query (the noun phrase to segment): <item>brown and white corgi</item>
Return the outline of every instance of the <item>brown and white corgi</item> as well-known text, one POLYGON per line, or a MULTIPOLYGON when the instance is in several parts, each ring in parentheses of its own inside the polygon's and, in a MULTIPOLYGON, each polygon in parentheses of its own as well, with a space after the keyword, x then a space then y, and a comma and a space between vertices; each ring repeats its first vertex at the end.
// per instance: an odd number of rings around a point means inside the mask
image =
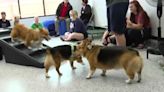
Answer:
POLYGON ((108 69, 116 69, 123 68, 128 76, 129 77, 127 81, 126 79, 126 83, 131 83, 135 76, 135 74, 138 74, 138 80, 136 81, 140 82, 141 80, 141 74, 143 66, 143 62, 141 56, 140 57, 139 52, 133 49, 128 48, 124 47, 114 46, 106 46, 92 45, 92 43, 91 39, 85 39, 77 46, 78 52, 83 54, 83 56, 87 58, 90 66, 90 72, 89 72, 87 77, 85 78, 90 79, 93 75, 94 73, 97 68, 102 69, 102 76, 105 76, 107 68, 108 69))

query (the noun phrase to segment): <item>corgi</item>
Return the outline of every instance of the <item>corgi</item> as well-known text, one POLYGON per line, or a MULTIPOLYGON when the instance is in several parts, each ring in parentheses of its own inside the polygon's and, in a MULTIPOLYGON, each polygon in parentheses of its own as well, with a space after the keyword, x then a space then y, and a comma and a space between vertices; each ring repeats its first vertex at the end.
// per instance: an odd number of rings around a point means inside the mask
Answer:
POLYGON ((104 76, 106 75, 106 71, 109 69, 119 69, 123 68, 125 71, 128 77, 128 80, 126 80, 126 83, 131 83, 135 76, 135 74, 138 74, 138 78, 137 82, 140 82, 141 80, 141 74, 143 67, 143 61, 140 55, 139 56, 139 52, 133 49, 124 47, 116 46, 106 46, 92 45, 92 40, 90 39, 85 39, 77 46, 78 52, 83 54, 84 57, 86 57, 89 63, 90 67, 90 71, 87 76, 86 78, 88 79, 92 78, 93 75, 96 69, 98 68, 102 70, 102 74, 100 75, 104 76))
POLYGON ((32 47, 32 44, 36 42, 40 43, 40 46, 43 39, 49 40, 50 39, 48 31, 44 29, 40 29, 34 30, 28 28, 22 24, 16 24, 11 31, 10 35, 12 39, 12 41, 13 41, 17 40, 22 41, 24 42, 25 46, 30 47, 32 47))
POLYGON ((73 62, 74 61, 76 60, 78 63, 83 63, 82 58, 79 53, 78 55, 76 52, 76 49, 77 51, 76 46, 71 47, 73 46, 67 45, 61 45, 63 46, 59 46, 52 48, 47 48, 46 53, 46 57, 44 63, 45 70, 46 72, 46 78, 47 78, 51 77, 48 75, 49 68, 52 66, 55 66, 57 72, 60 77, 62 74, 63 73, 60 73, 59 69, 63 60, 69 60, 70 62, 71 67, 72 69, 76 69, 76 67, 74 67, 73 62), (72 49, 73 48, 73 51, 72 49))

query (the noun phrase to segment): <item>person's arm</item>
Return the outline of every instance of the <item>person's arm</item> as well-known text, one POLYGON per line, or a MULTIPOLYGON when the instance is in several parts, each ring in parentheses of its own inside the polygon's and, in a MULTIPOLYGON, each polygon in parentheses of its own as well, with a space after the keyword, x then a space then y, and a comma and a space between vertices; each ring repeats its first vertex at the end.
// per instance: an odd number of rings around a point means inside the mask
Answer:
POLYGON ((67 13, 66 18, 70 18, 69 12, 72 10, 73 10, 73 8, 71 4, 69 2, 69 9, 67 13))
POLYGON ((84 13, 84 14, 89 15, 93 12, 92 11, 91 8, 88 4, 85 9, 86 9, 84 13))
POLYGON ((39 24, 39 29, 42 29, 43 27, 43 26, 40 22, 39 24))
POLYGON ((36 29, 35 23, 33 24, 32 24, 31 28, 34 29, 36 29))
POLYGON ((81 31, 82 27, 81 29, 82 24, 79 20, 75 22, 74 28, 75 32, 82 33, 82 29, 81 31))
POLYGON ((129 20, 131 19, 127 19, 127 28, 134 29, 140 29, 138 30, 143 29, 144 21, 144 14, 142 12, 138 17, 137 23, 134 23, 129 20))
POLYGON ((59 5, 56 11, 56 16, 58 19, 60 15, 60 11, 62 3, 60 4, 59 5))
POLYGON ((10 27, 11 25, 9 20, 8 22, 8 26, 6 27, 10 27))
POLYGON ((2 22, 0 20, 0 28, 2 28, 2 22))

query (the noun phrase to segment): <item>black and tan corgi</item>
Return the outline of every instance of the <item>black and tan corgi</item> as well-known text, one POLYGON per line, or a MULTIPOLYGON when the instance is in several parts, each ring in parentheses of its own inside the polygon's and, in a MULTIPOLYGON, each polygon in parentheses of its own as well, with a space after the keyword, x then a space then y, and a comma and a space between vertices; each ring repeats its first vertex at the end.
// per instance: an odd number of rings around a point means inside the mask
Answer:
POLYGON ((44 62, 44 66, 46 71, 46 77, 49 78, 48 71, 51 66, 55 66, 57 73, 58 71, 59 76, 63 75, 61 74, 63 73, 60 73, 59 69, 61 64, 63 60, 69 60, 71 65, 72 69, 76 69, 75 68, 73 64, 73 60, 74 62, 75 60, 80 63, 82 63, 82 57, 78 54, 76 54, 76 46, 65 45, 61 45, 63 46, 60 46, 52 48, 48 48, 46 52, 46 57, 44 62))
POLYGON ((138 82, 142 81, 141 80, 141 72, 143 67, 143 63, 142 59, 139 54, 139 52, 133 49, 128 48, 124 47, 114 46, 108 47, 106 46, 92 45, 92 41, 89 39, 85 39, 77 46, 78 52, 83 54, 83 56, 87 58, 90 66, 90 71, 87 77, 85 78, 90 79, 93 75, 94 73, 97 68, 102 69, 102 76, 105 76, 107 68, 108 69, 118 69, 123 68, 130 79, 126 80, 127 83, 132 83, 130 82, 134 79, 136 72, 138 75, 138 82))

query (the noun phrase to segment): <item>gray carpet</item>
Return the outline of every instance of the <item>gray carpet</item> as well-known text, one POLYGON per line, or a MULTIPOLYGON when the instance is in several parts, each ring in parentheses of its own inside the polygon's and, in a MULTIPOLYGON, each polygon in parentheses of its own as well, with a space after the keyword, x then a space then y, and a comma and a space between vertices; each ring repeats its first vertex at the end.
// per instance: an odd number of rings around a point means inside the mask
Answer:
MULTIPOLYGON (((140 54, 141 54, 144 60, 144 66, 142 74, 142 79, 141 83, 132 82, 134 83, 132 84, 126 84, 125 81, 128 78, 123 70, 110 70, 107 72, 107 76, 105 77, 100 76, 101 71, 97 70, 93 78, 89 80, 85 79, 86 76, 88 72, 88 64, 87 59, 83 58, 85 65, 83 65, 76 63, 75 66, 77 66, 77 69, 73 71, 71 69, 68 62, 63 64, 62 65, 61 69, 60 69, 63 74, 63 76, 59 78, 56 71, 55 70, 53 66, 49 72, 49 73, 51 77, 50 79, 46 79, 44 75, 44 69, 42 69, 31 67, 22 66, 13 64, 5 63, 5 61, 4 60, 0 61, 0 92, 163 92, 164 88, 164 72, 161 68, 157 62, 158 60, 162 59, 162 56, 160 56, 150 55, 150 59, 148 61, 146 58, 146 54, 145 50, 140 50, 140 54)), ((94 43, 98 43, 100 42, 96 42, 94 43)))

